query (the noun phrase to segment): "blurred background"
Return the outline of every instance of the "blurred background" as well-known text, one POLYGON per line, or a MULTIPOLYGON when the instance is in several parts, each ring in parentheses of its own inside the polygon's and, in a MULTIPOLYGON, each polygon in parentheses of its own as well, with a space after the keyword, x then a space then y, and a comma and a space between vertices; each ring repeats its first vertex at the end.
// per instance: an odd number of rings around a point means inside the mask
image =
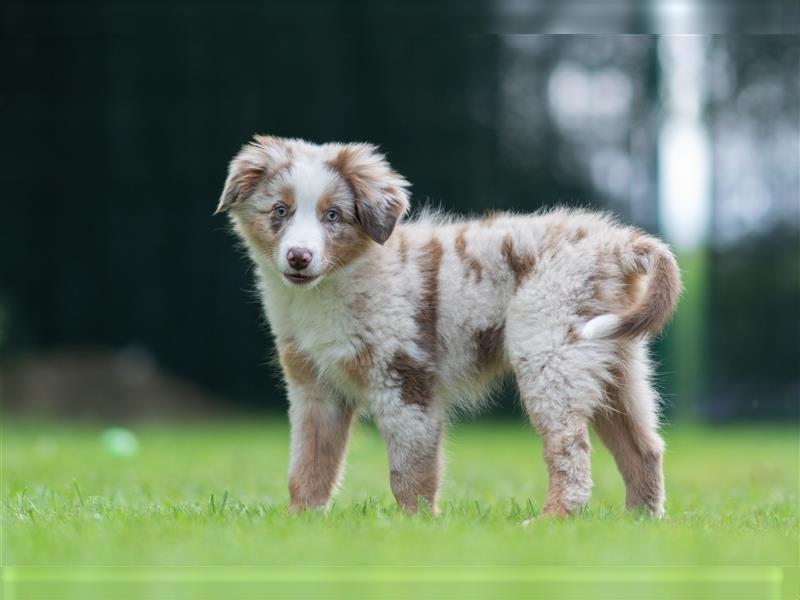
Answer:
MULTIPOLYGON (((529 211, 562 204, 610 210, 623 220, 664 236, 677 250, 687 288, 675 321, 654 348, 668 418, 718 421, 796 418, 800 389, 800 47, 793 36, 598 36, 476 35, 469 32, 539 18, 558 30, 559 13, 520 12, 520 4, 477 2, 458 19, 435 22, 413 33, 376 33, 371 13, 342 2, 328 2, 299 27, 288 8, 263 31, 271 10, 232 4, 214 10, 171 3, 135 10, 125 3, 88 3, 66 9, 14 3, 4 6, 0 57, 0 180, 3 189, 0 223, 0 393, 5 413, 118 421, 282 411, 286 406, 279 373, 268 361, 273 352, 245 256, 237 247, 224 218, 212 216, 231 156, 255 132, 325 141, 370 141, 383 147, 393 165, 413 183, 414 201, 474 214, 491 209, 529 211)), ((702 24, 707 15, 668 14, 621 4, 620 12, 604 16, 629 25, 681 21, 702 24)), ((781 3, 748 19, 740 13, 726 16, 757 28, 760 19, 781 20, 781 3)), ((495 415, 520 412, 509 388, 499 400, 495 415)))

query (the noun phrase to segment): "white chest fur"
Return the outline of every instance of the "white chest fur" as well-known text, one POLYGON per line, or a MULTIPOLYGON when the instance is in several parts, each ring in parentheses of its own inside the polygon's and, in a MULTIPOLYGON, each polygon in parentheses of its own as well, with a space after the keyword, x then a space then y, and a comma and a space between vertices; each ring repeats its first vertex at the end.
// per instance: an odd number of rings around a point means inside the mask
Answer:
POLYGON ((290 289, 272 272, 261 272, 261 292, 264 309, 274 335, 279 340, 292 340, 299 351, 313 362, 319 373, 338 380, 339 364, 353 356, 363 344, 359 323, 351 308, 345 303, 333 282, 323 282, 315 288, 306 290, 290 289))

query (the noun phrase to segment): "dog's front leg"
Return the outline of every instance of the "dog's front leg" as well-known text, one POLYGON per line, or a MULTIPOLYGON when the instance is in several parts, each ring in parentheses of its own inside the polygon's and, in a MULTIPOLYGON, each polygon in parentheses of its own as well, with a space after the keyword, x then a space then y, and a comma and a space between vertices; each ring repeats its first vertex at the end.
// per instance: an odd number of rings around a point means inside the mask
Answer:
POLYGON ((338 484, 341 475, 344 456, 355 412, 352 407, 317 385, 298 385, 290 383, 289 388, 291 435, 291 454, 289 474, 289 485, 292 512, 298 512, 308 508, 323 507, 327 505, 338 484))
POLYGON ((442 417, 437 405, 433 403, 429 405, 411 404, 403 402, 400 397, 393 397, 386 407, 376 412, 377 421, 386 442, 389 460, 391 489, 397 501, 404 510, 411 513, 416 512, 420 498, 427 502, 433 512, 437 512, 437 494, 443 465, 441 448, 442 428, 442 417))

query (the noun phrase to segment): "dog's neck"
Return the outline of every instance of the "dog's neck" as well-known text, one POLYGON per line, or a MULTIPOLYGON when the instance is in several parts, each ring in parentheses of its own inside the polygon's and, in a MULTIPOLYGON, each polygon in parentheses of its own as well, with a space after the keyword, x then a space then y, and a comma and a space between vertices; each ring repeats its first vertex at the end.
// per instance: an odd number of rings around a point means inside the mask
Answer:
POLYGON ((308 345, 322 346, 343 341, 346 345, 349 338, 358 337, 360 328, 364 323, 364 312, 369 311, 371 286, 376 285, 374 269, 382 264, 382 256, 388 249, 375 243, 362 255, 350 263, 325 275, 317 285, 308 288, 288 285, 280 271, 271 264, 258 264, 258 286, 266 317, 275 336, 281 338, 306 339, 308 345))

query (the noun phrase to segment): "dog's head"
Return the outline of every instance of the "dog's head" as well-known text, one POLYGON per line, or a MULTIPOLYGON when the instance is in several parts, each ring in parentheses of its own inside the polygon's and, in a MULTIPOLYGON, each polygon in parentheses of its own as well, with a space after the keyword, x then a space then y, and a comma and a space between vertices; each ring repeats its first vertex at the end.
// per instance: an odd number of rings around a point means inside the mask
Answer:
POLYGON ((276 268, 289 286, 314 286, 327 274, 347 265, 363 254, 371 244, 383 244, 389 237, 398 221, 408 209, 408 182, 393 170, 374 145, 362 144, 331 144, 317 145, 298 140, 256 135, 232 160, 216 213, 229 211, 237 231, 257 258, 276 268))

